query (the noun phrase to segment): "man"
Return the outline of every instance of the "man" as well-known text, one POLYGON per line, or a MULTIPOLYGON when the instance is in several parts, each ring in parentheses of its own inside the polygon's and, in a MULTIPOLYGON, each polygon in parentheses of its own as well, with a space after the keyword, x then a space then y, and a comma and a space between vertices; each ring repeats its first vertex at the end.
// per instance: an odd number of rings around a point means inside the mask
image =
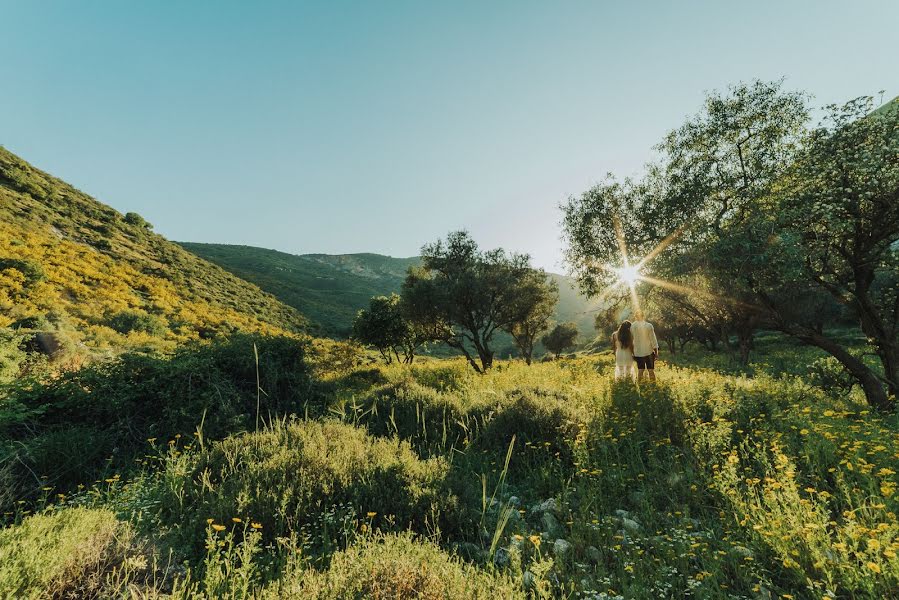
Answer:
POLYGON ((659 347, 653 325, 645 320, 642 309, 636 309, 635 314, 635 320, 630 327, 633 337, 634 359, 637 364, 638 372, 638 381, 642 381, 647 376, 650 382, 655 382, 654 365, 659 351, 659 347))

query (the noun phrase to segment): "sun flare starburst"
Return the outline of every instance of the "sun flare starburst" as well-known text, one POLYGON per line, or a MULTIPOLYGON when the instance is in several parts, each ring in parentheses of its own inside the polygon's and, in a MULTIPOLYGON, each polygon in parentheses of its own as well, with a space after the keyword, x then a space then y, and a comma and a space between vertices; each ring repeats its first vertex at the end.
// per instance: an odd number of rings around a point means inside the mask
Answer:
POLYGON ((620 282, 629 286, 633 285, 641 278, 640 265, 627 265, 619 268, 615 268, 614 270, 620 282))

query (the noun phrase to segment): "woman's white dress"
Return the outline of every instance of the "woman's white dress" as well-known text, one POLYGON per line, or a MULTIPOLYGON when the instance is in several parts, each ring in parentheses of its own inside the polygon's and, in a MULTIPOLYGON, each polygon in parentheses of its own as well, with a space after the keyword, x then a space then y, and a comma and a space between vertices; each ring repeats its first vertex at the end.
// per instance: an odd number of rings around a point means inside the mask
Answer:
POLYGON ((633 355, 630 349, 621 346, 616 337, 614 340, 615 352, 615 379, 620 380, 634 377, 634 360, 633 355))

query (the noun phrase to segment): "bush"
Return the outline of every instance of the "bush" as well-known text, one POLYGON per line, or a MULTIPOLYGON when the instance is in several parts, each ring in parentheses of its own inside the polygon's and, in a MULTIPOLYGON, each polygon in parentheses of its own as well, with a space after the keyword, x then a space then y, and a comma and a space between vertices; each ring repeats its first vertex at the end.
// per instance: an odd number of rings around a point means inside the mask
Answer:
POLYGON ((368 599, 377 600, 453 600, 501 598, 505 600, 526 597, 520 587, 507 578, 481 571, 447 554, 431 543, 419 541, 407 534, 398 536, 390 535, 366 540, 334 555, 327 571, 306 571, 295 578, 282 581, 266 590, 265 598, 297 598, 320 600, 368 599))
POLYGON ((15 269, 24 275, 25 279, 25 285, 28 286, 36 284, 46 280, 47 276, 42 266, 38 262, 28 259, 0 258, 0 271, 11 269, 15 269))
POLYGON ((407 443, 371 437, 360 429, 333 421, 318 422, 304 421, 295 423, 277 422, 268 430, 228 438, 195 455, 172 457, 159 484, 150 483, 150 493, 158 497, 160 523, 173 523, 181 542, 187 544, 201 542, 208 518, 231 526, 234 517, 259 523, 267 540, 299 533, 308 544, 307 550, 314 554, 332 550, 337 538, 354 530, 356 523, 363 522, 384 529, 414 529, 423 532, 439 511, 448 507, 449 501, 441 487, 448 467, 442 459, 420 460, 407 443))
POLYGON ((157 316, 142 311, 126 310, 107 318, 106 325, 118 332, 126 335, 132 332, 143 332, 155 336, 163 336, 169 331, 165 320, 157 316))
POLYGON ((105 574, 135 554, 131 548, 132 532, 128 525, 117 520, 112 511, 81 508, 73 508, 28 517, 19 525, 0 530, 0 598, 95 598, 107 582, 105 574))
POLYGON ((143 218, 142 216, 135 212, 127 212, 124 217, 124 221, 128 224, 139 228, 148 230, 152 229, 152 225, 143 218))
POLYGON ((7 328, 0 328, 0 384, 8 383, 13 381, 18 377, 21 367, 27 358, 26 353, 21 349, 21 345, 25 342, 27 336, 7 328))
POLYGON ((262 417, 321 411, 320 395, 307 366, 305 345, 291 338, 240 335, 211 344, 184 347, 168 359, 129 353, 112 362, 95 364, 39 384, 18 387, 4 401, 4 407, 15 407, 15 411, 0 410, 0 437, 16 441, 0 451, 0 464, 11 460, 20 480, 31 488, 49 486, 63 492, 76 483, 86 483, 108 469, 132 468, 134 458, 146 452, 148 438, 171 439, 176 435, 193 433, 204 416, 204 436, 213 440, 255 426, 258 396, 262 417), (257 375, 254 345, 259 356, 259 385, 262 391, 257 394, 257 375), (51 458, 63 451, 67 460, 57 461, 51 458), (43 476, 37 487, 32 472, 43 476), (12 460, 11 451, 21 460, 12 460))

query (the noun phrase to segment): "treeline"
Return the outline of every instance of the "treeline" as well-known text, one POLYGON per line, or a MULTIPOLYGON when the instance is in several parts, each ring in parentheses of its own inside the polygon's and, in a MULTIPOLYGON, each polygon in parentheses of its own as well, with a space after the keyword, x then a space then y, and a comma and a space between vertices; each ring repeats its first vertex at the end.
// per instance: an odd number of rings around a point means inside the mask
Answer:
MULTIPOLYGON (((662 158, 648 166, 642 178, 619 181, 611 177, 563 206, 567 258, 584 290, 595 294, 616 284, 616 273, 608 266, 622 264, 621 240, 644 272, 636 292, 663 321, 672 338, 697 338, 709 345, 732 344, 744 361, 748 361, 755 332, 763 328, 782 332, 833 355, 862 388, 870 404, 880 410, 893 410, 899 386, 899 102, 895 100, 875 111, 872 97, 863 97, 828 107, 821 123, 809 126, 809 100, 805 94, 785 90, 781 82, 756 82, 709 95, 701 111, 668 134, 657 147, 662 158), (878 365, 869 363, 824 329, 840 321, 857 327, 866 337, 878 365)), ((628 301, 627 289, 619 300, 628 301)))
MULTIPOLYGON (((473 369, 480 373, 490 370, 495 356, 495 336, 502 331, 511 336, 522 358, 530 365, 539 337, 550 329, 552 315, 558 299, 558 287, 543 270, 532 268, 529 255, 509 253, 502 249, 482 251, 467 232, 459 231, 423 248, 420 267, 410 268, 400 294, 372 298, 369 308, 359 311, 353 323, 354 337, 360 342, 378 349, 386 362, 412 362, 418 350, 427 343, 443 343, 464 355, 473 369)), ((542 339, 548 350, 558 353, 573 345, 578 330, 571 324, 560 324, 542 339)))

